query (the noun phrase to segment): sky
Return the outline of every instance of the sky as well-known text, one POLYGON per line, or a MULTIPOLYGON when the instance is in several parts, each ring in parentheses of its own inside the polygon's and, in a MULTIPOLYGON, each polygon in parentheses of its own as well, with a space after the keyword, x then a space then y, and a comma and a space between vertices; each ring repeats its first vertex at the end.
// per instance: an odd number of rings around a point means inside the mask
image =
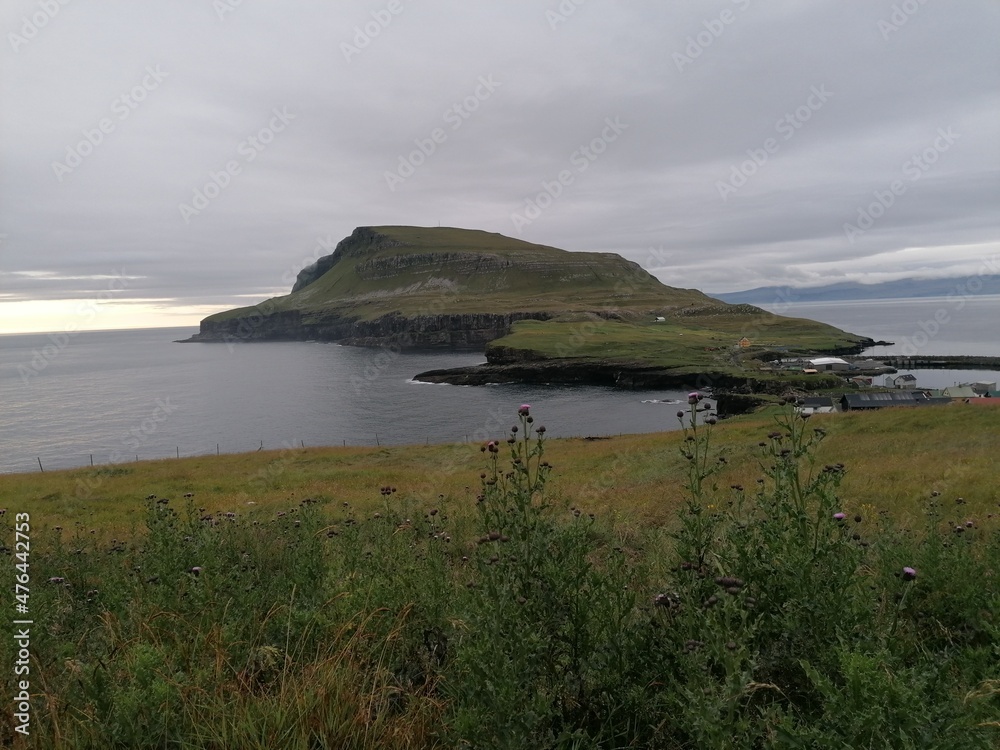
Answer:
POLYGON ((742 0, 684 1, 513 0, 479 3, 450 0, 376 0, 352 2, 233 0, 113 1, 11 0, 0 15, 0 333, 192 325, 208 314, 289 292, 296 273, 360 226, 395 224, 476 228, 575 251, 612 251, 636 261, 667 284, 718 293, 766 285, 814 285, 849 280, 874 282, 906 277, 970 277, 1000 271, 1000 4, 993 0, 742 0))

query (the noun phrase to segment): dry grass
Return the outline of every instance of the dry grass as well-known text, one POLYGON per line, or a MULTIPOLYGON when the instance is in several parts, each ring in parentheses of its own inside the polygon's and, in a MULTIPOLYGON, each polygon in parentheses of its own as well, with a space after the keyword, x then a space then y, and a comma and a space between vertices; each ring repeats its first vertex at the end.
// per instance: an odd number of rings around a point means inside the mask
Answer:
MULTIPOLYGON (((379 488, 392 485, 397 491, 388 502, 410 501, 419 507, 434 506, 458 515, 471 508, 477 495, 483 458, 478 446, 461 444, 372 448, 316 448, 142 462, 115 467, 0 476, 0 496, 9 513, 31 511, 34 528, 61 526, 67 534, 76 523, 104 534, 127 534, 142 521, 143 500, 149 493, 179 501, 185 493, 194 493, 194 505, 211 511, 284 509, 309 496, 349 504, 360 514, 375 512, 386 505, 379 488)), ((1000 407, 949 406, 816 416, 809 423, 829 433, 819 451, 819 462, 844 463, 848 471, 842 487, 845 507, 886 510, 905 523, 935 490, 947 501, 965 500, 955 511, 964 517, 982 517, 997 512, 1000 501, 995 434, 1000 407)), ((670 524, 682 498, 686 466, 678 451, 682 432, 622 436, 605 440, 557 439, 546 441, 546 456, 556 467, 549 490, 556 504, 576 505, 590 512, 615 515, 622 524, 670 524)), ((728 462, 714 478, 724 498, 730 485, 740 484, 750 489, 761 474, 758 443, 774 426, 767 413, 719 423, 712 444, 728 462)))

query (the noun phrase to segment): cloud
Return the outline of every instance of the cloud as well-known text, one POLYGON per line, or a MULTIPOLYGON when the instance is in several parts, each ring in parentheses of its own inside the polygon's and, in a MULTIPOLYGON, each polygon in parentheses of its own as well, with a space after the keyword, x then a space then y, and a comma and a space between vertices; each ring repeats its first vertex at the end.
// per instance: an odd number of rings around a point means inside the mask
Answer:
POLYGON ((202 310, 242 304, 290 289, 289 275, 315 257, 324 237, 337 241, 359 225, 408 224, 482 228, 572 250, 616 251, 645 265, 667 283, 721 292, 758 285, 920 274, 961 275, 976 261, 953 250, 997 243, 1000 145, 994 135, 1000 114, 1000 6, 985 0, 950 6, 921 4, 901 22, 890 0, 848 5, 830 0, 801 4, 717 0, 707 3, 568 3, 513 0, 502 5, 390 0, 363 5, 292 1, 280 4, 212 3, 108 6, 68 2, 32 33, 37 2, 10 2, 0 16, 7 45, 1 52, 0 282, 4 305, 90 298, 106 286, 102 277, 128 271, 128 297, 151 305, 144 320, 195 322, 202 310), (853 242, 847 230, 896 180, 907 188, 853 242), (629 126, 592 159, 582 153, 599 139, 609 117, 629 126), (511 220, 532 202, 550 204, 526 225, 511 220), (540 197, 564 170, 574 178, 551 200, 540 197), (404 160, 413 172, 391 190, 386 179, 404 160), (945 151, 934 147, 942 128, 958 135, 945 151), (934 157, 916 180, 908 163, 934 157), (497 84, 484 97, 483 79, 497 84))

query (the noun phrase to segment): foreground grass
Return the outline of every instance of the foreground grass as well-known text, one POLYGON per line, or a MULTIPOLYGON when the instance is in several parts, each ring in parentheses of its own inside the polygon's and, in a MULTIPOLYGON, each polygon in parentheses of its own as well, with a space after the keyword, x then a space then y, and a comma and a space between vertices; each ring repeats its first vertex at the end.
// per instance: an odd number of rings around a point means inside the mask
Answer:
MULTIPOLYGON (((1000 717, 1000 535, 993 517, 998 498, 992 432, 998 410, 952 407, 802 420, 778 411, 767 418, 693 426, 694 403, 680 433, 596 441, 534 441, 526 412, 511 440, 488 447, 313 450, 155 462, 94 470, 3 477, 5 538, 13 539, 13 514, 31 513, 32 736, 15 735, 10 711, 0 716, 0 742, 35 747, 128 748, 522 748, 995 747, 1000 717), (81 477, 90 496, 74 497, 81 477)), ((5 581, 19 573, 17 556, 3 558, 5 581)), ((16 655, 9 637, 0 644, 0 658, 11 665, 16 655)), ((17 694, 8 670, 3 690, 17 694)))

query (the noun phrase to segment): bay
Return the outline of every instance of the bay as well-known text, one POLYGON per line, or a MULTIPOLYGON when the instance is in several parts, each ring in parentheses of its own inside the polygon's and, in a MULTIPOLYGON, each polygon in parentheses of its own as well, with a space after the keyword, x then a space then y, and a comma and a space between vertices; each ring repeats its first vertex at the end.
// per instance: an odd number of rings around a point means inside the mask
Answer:
POLYGON ((677 391, 632 392, 596 387, 498 385, 478 388, 414 383, 411 376, 425 370, 481 364, 485 356, 474 353, 401 353, 312 342, 283 342, 228 345, 173 343, 194 333, 196 328, 156 329, 0 336, 0 472, 37 471, 39 458, 45 470, 89 465, 92 454, 95 465, 145 459, 304 446, 444 443, 506 437, 520 403, 531 403, 533 415, 551 436, 601 436, 677 429, 676 404, 687 395, 677 391))

